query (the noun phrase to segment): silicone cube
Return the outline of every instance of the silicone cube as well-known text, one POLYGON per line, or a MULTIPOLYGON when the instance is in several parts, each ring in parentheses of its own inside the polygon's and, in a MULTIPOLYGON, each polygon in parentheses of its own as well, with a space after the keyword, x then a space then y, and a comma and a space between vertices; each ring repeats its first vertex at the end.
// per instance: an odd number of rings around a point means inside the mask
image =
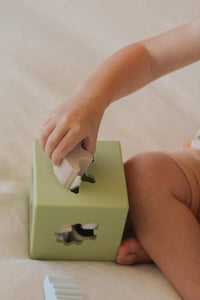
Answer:
POLYGON ((54 174, 52 162, 40 148, 38 140, 35 140, 33 144, 32 169, 32 175, 30 195, 30 216, 29 220, 30 232, 30 257, 34 259, 79 260, 115 260, 116 256, 122 237, 128 211, 128 200, 126 186, 120 143, 116 141, 98 141, 94 159, 87 171, 88 176, 91 175, 95 178, 95 183, 81 181, 77 194, 61 185, 54 174), (72 227, 83 228, 87 228, 91 224, 96 224, 99 226, 94 226, 94 234, 80 241, 76 239, 58 240, 59 230, 72 227))

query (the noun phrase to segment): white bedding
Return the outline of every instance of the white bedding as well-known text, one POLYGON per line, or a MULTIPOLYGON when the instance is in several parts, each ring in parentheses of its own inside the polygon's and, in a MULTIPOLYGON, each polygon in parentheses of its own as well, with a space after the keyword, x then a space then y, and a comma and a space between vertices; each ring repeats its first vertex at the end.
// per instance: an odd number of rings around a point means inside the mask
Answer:
MULTIPOLYGON (((184 1, 180 0, 155 1, 143 0, 139 1, 127 0, 120 1, 108 0, 95 1, 91 0, 47 0, 1 0, 0 5, 0 137, 0 237, 1 242, 0 253, 0 300, 39 300, 44 299, 43 280, 46 275, 54 275, 63 276, 72 275, 82 291, 85 300, 158 299, 180 299, 174 288, 154 264, 124 267, 111 262, 38 261, 29 259, 28 252, 28 199, 31 163, 31 153, 32 141, 39 136, 39 130, 51 110, 61 101, 66 98, 81 81, 104 59, 113 52, 129 43, 135 42, 188 22, 197 16, 200 8, 199 0, 184 1)), ((121 141, 124 160, 137 152, 149 150, 169 150, 180 148, 195 132, 200 126, 200 62, 163 77, 132 95, 109 107, 104 116, 99 135, 99 139, 112 139, 121 141)))

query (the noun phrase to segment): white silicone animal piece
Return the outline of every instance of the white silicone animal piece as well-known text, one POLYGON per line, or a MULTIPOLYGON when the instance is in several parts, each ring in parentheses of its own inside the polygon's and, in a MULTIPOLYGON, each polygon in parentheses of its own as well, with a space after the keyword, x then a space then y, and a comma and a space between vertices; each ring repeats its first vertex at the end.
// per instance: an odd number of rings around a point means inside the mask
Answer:
POLYGON ((93 155, 89 152, 82 148, 81 144, 79 144, 64 158, 59 166, 54 166, 54 172, 57 178, 61 184, 69 189, 72 185, 72 184, 78 175, 82 176, 89 166, 93 159, 93 155))

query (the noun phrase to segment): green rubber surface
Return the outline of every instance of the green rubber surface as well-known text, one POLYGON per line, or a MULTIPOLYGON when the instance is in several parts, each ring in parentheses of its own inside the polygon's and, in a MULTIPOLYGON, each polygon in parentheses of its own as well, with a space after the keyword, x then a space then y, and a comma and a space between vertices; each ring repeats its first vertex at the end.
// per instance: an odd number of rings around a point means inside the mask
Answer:
POLYGON ((33 142, 32 173, 32 177, 30 193, 30 216, 29 220, 30 232, 30 257, 36 259, 85 260, 115 260, 122 236, 128 211, 128 201, 124 171, 120 143, 116 141, 98 141, 95 155, 95 159, 88 169, 87 173, 95 177, 95 183, 83 182, 80 184, 79 193, 75 194, 61 185, 58 181, 53 170, 52 162, 40 148, 38 139, 33 142), (64 243, 56 240, 55 232, 60 229, 62 225, 85 224, 91 223, 98 223, 99 227, 93 231, 97 238, 87 238, 80 242, 76 242, 64 243))

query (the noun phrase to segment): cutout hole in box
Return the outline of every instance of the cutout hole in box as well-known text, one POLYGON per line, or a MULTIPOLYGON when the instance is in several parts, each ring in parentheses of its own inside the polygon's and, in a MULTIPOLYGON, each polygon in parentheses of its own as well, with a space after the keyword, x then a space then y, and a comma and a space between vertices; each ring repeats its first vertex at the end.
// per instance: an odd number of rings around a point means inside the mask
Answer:
POLYGON ((78 179, 78 183, 73 184, 71 188, 70 187, 70 191, 76 194, 80 193, 79 192, 80 183, 82 182, 86 182, 95 183, 96 181, 94 176, 89 174, 88 175, 86 171, 81 177, 81 178, 78 179))
POLYGON ((79 223, 76 224, 71 225, 65 224, 67 225, 62 225, 59 230, 55 232, 56 237, 57 237, 56 241, 59 242, 66 244, 73 242, 77 242, 81 243, 86 239, 90 239, 94 240, 98 237, 94 234, 94 230, 99 228, 99 224, 95 223, 91 223, 83 225, 79 223))

